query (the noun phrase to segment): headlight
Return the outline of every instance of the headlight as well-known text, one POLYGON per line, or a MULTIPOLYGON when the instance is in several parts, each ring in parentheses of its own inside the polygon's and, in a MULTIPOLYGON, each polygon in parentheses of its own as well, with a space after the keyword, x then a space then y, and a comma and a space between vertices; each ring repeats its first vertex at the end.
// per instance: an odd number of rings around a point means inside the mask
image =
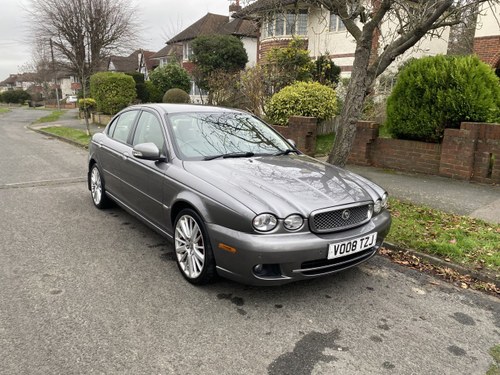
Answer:
POLYGON ((388 203, 388 194, 386 193, 385 192, 382 198, 382 208, 386 208, 388 203))
POLYGON ((284 221, 284 227, 288 230, 293 231, 297 230, 301 228, 304 222, 304 220, 300 215, 295 214, 288 216, 284 221))
POLYGON ((274 229, 277 225, 278 221, 276 217, 274 215, 270 214, 261 214, 256 216, 253 220, 253 225, 256 230, 264 232, 270 231, 274 229))
POLYGON ((382 206, 382 201, 381 199, 377 199, 374 204, 374 212, 375 214, 379 214, 381 212, 382 206))

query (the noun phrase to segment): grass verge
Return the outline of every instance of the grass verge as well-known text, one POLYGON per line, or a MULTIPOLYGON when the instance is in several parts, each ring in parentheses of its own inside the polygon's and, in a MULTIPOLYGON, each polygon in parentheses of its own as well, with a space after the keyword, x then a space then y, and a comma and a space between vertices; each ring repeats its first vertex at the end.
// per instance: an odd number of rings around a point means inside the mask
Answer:
POLYGON ((8 108, 0 108, 0 114, 6 113, 10 111, 8 108))
POLYGON ((335 134, 328 134, 324 135, 319 135, 317 136, 316 145, 315 155, 317 156, 321 156, 328 155, 330 152, 332 148, 335 138, 335 134))
POLYGON ((391 199, 389 206, 393 220, 391 230, 386 240, 391 243, 403 248, 413 249, 421 252, 438 256, 446 260, 477 270, 486 269, 496 274, 500 274, 500 253, 499 249, 500 225, 490 224, 480 220, 451 214, 422 206, 391 199))
POLYGON ((65 111, 61 110, 55 110, 50 114, 46 116, 42 117, 32 123, 35 124, 42 123, 53 122, 57 121, 60 117, 65 111))
POLYGON ((90 142, 91 136, 87 135, 85 131, 80 130, 66 127, 48 127, 41 129, 45 132, 56 135, 63 138, 68 139, 79 144, 83 146, 87 146, 90 142))
POLYGON ((500 373, 500 345, 495 345, 497 346, 492 347, 489 352, 492 357, 495 363, 491 365, 486 375, 499 375, 500 373))

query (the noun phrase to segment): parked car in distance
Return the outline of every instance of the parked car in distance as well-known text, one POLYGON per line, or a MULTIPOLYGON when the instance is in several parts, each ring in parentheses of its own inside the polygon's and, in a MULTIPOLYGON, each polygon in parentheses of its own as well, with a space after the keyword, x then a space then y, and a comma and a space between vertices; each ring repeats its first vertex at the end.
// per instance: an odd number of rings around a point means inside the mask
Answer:
POLYGON ((194 284, 204 284, 213 281, 218 275, 244 283, 256 285, 274 285, 326 275, 355 266, 371 258, 381 245, 390 228, 391 218, 386 208, 388 195, 382 188, 360 176, 304 155, 272 128, 256 117, 246 112, 215 107, 174 104, 148 104, 128 107, 116 115, 102 132, 94 135, 89 146, 88 185, 94 206, 102 209, 112 200, 173 242, 177 264, 184 278, 194 284))
POLYGON ((75 95, 70 95, 66 97, 66 103, 76 103, 78 100, 77 96, 75 95))

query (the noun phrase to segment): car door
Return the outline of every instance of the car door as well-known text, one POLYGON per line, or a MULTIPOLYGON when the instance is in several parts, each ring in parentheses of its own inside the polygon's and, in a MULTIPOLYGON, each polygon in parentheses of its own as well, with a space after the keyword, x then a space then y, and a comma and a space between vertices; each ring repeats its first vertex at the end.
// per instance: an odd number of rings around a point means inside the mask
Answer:
MULTIPOLYGON (((141 159, 133 156, 131 148, 129 157, 124 161, 123 170, 123 176, 126 199, 125 203, 142 216, 160 228, 164 228, 163 192, 165 181, 165 172, 168 166, 165 160, 159 161, 141 159)), ((152 142, 157 146, 162 155, 166 155, 165 131, 159 116, 153 110, 143 110, 138 119, 132 139, 131 146, 133 147, 138 144, 152 142)))
POLYGON ((98 144, 99 150, 99 160, 106 186, 107 191, 120 200, 124 200, 123 171, 121 170, 123 161, 131 155, 131 148, 130 141, 135 122, 140 112, 139 110, 135 109, 123 112, 118 116, 114 118, 107 130, 107 139, 98 144))

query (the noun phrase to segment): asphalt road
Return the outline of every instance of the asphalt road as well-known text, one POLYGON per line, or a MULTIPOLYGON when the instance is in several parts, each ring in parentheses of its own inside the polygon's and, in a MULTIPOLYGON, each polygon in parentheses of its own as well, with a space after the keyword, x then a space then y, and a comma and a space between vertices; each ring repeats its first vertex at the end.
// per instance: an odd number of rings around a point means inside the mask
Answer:
POLYGON ((223 280, 207 287, 195 287, 185 282, 175 266, 171 245, 119 208, 101 211, 93 207, 85 182, 86 153, 80 149, 27 130, 24 125, 44 114, 38 111, 16 110, 0 116, 0 301, 0 374, 341 374, 484 374, 493 361, 487 350, 500 342, 500 305, 498 299, 477 292, 462 290, 433 278, 395 265, 378 256, 364 265, 330 277, 273 288, 250 287, 223 280))

